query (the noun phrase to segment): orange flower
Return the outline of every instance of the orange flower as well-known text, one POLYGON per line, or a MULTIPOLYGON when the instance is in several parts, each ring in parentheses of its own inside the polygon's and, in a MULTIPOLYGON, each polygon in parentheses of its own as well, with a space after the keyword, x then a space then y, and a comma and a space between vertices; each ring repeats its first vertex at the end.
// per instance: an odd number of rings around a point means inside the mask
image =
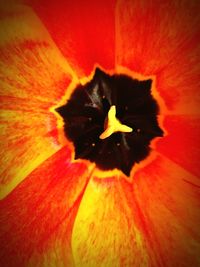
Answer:
POLYGON ((200 240, 199 157, 199 78, 200 64, 199 60, 200 6, 199 1, 124 1, 62 1, 32 0, 23 4, 16 1, 1 4, 0 38, 1 82, 0 120, 1 124, 1 143, 0 232, 0 263, 1 267, 16 266, 90 266, 94 267, 99 266, 200 266, 200 240), (165 131, 165 136, 153 143, 154 150, 149 161, 135 169, 127 180, 118 172, 99 172, 89 161, 73 160, 73 149, 69 143, 60 141, 60 125, 53 110, 79 81, 82 81, 92 73, 97 65, 108 72, 127 73, 141 77, 153 77, 155 86, 154 93, 161 108, 160 121, 165 131))

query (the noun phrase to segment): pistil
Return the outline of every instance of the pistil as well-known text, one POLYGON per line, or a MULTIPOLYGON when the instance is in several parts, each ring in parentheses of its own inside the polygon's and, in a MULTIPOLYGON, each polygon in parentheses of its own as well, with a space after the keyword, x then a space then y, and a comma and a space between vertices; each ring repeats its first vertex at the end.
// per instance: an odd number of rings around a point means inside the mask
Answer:
POLYGON ((109 137, 110 136, 114 133, 119 132, 125 133, 132 132, 133 130, 132 128, 126 125, 121 123, 116 117, 116 106, 114 105, 112 105, 109 110, 108 115, 106 119, 105 128, 104 132, 99 136, 100 139, 104 139, 109 137))

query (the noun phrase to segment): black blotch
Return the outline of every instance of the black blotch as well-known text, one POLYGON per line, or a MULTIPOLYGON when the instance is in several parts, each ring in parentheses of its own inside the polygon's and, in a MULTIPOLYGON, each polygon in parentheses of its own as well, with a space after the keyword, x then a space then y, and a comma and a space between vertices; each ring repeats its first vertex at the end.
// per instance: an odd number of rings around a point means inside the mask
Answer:
POLYGON ((89 160, 96 163, 99 168, 103 170, 110 170, 116 168, 120 170, 129 176, 131 170, 135 163, 138 163, 149 155, 150 151, 150 143, 153 138, 163 136, 163 130, 158 126, 157 116, 159 112, 158 104, 151 94, 152 79, 141 81, 137 80, 125 75, 108 75, 97 67, 92 80, 83 86, 79 85, 74 91, 66 104, 56 109, 56 110, 62 117, 64 121, 64 129, 66 137, 73 142, 75 150, 75 158, 80 158, 89 160), (133 132, 129 133, 115 133, 102 141, 99 137, 104 130, 104 123, 111 105, 116 105, 117 115, 121 122, 133 128, 133 132))

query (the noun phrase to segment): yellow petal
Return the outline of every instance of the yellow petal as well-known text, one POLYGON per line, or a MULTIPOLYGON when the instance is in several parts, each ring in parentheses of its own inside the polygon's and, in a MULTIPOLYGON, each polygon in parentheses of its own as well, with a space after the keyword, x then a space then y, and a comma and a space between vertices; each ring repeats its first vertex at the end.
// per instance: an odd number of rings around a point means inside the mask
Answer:
POLYGON ((74 257, 75 265, 83 267, 90 266, 106 266, 110 267, 117 266, 147 266, 148 257, 143 239, 134 216, 132 207, 127 198, 127 193, 121 182, 114 177, 106 180, 96 180, 95 178, 90 181, 84 195, 76 217, 72 235, 72 248, 74 257))

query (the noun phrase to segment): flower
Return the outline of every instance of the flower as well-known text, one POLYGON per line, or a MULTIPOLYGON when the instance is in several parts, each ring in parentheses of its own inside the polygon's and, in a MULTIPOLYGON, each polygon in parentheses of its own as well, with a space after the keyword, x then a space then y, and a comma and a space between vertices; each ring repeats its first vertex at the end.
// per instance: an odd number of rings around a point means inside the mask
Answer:
POLYGON ((199 266, 200 235, 198 143, 199 135, 199 30, 199 3, 195 1, 97 1, 64 1, 30 0, 25 4, 14 2, 1 4, 1 36, 0 40, 1 76, 1 109, 0 113, 1 129, 1 158, 0 249, 0 261, 3 266, 152 266, 199 266), (128 180, 117 172, 99 172, 87 161, 79 160, 73 161, 73 150, 70 143, 60 139, 60 124, 52 108, 59 104, 67 91, 67 95, 77 82, 90 75, 96 64, 108 71, 123 72, 145 77, 153 77, 155 81, 155 96, 161 108, 160 116, 166 135, 153 144, 155 151, 150 161, 136 170, 128 180))

